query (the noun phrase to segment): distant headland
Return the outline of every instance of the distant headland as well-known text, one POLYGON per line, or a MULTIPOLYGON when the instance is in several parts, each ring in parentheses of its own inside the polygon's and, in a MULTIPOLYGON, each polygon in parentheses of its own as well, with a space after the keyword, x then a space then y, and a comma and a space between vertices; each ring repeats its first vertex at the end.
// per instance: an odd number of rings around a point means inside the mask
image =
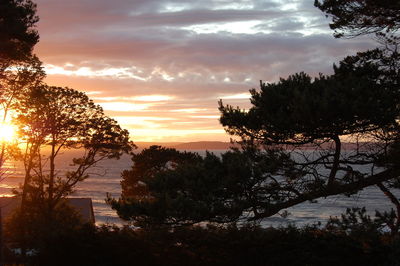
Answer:
POLYGON ((199 141, 195 142, 135 142, 135 143, 138 147, 138 149, 144 149, 149 147, 153 145, 157 145, 170 148, 174 148, 180 150, 225 150, 231 148, 229 147, 237 146, 237 144, 233 144, 229 142, 215 141, 199 141))

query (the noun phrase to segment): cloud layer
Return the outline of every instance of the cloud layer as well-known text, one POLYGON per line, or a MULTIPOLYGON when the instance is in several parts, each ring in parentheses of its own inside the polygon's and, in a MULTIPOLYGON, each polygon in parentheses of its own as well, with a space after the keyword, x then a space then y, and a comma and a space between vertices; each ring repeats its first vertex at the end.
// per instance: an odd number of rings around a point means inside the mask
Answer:
POLYGON ((41 39, 35 51, 44 63, 48 74, 47 82, 52 85, 65 86, 88 92, 95 101, 103 106, 107 113, 131 131, 134 141, 145 141, 229 140, 218 122, 217 100, 224 98, 224 102, 248 108, 250 102, 246 99, 248 90, 259 85, 259 80, 272 82, 296 72, 303 71, 316 76, 319 72, 331 73, 332 64, 347 55, 373 46, 368 39, 338 40, 332 37, 328 26, 329 22, 320 11, 313 7, 310 0, 273 1, 249 0, 236 1, 218 0, 188 1, 146 0, 120 0, 116 1, 102 0, 36 0, 40 19, 38 27, 41 39))

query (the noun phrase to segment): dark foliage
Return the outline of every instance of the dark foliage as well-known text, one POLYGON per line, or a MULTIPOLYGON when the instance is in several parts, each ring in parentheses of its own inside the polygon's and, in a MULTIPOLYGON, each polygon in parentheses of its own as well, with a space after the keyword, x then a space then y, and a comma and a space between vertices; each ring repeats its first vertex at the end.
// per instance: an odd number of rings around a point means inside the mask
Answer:
POLYGON ((315 0, 315 6, 328 15, 332 17, 332 22, 330 26, 335 32, 336 37, 348 36, 352 37, 365 34, 376 33, 389 37, 396 33, 400 27, 400 2, 395 0, 321 0, 323 1, 315 0))
POLYGON ((219 106, 222 113, 221 122, 226 128, 228 133, 267 144, 303 144, 326 138, 332 139, 337 136, 359 133, 366 133, 381 128, 390 127, 397 124, 395 120, 398 115, 397 104, 399 96, 396 91, 385 88, 381 84, 377 84, 375 72, 366 69, 371 75, 359 75, 355 71, 348 73, 339 67, 334 76, 324 76, 314 79, 303 73, 296 74, 285 79, 281 79, 279 83, 261 84, 260 91, 251 90, 253 107, 247 112, 229 107, 219 106))
POLYGON ((24 61, 30 57, 34 45, 38 42, 39 38, 38 32, 35 29, 35 24, 39 20, 36 14, 36 5, 30 0, 2 0, 0 3, 0 69, 2 70, 13 62, 24 61))
POLYGON ((3 240, 7 247, 15 249, 22 248, 29 250, 38 250, 43 249, 47 245, 49 241, 61 235, 73 234, 81 228, 84 224, 79 215, 76 211, 64 202, 61 202, 54 208, 51 220, 48 216, 48 211, 47 207, 37 203, 36 201, 27 201, 23 214, 18 207, 13 214, 4 221, 4 231, 3 240))
POLYGON ((376 49, 345 58, 338 66, 334 66, 335 73, 331 76, 322 76, 314 79, 303 73, 293 75, 276 83, 268 84, 261 83, 260 91, 251 90, 251 102, 253 106, 247 111, 220 103, 221 121, 227 132, 241 138, 243 147, 248 150, 253 149, 255 154, 263 155, 260 148, 271 151, 265 159, 282 158, 282 166, 290 166, 277 171, 278 177, 265 179, 263 187, 269 188, 264 195, 256 198, 254 202, 254 219, 260 219, 275 214, 280 210, 306 201, 337 194, 351 195, 368 186, 377 185, 384 191, 387 185, 380 184, 387 180, 396 181, 399 175, 399 166, 391 158, 392 154, 396 154, 399 128, 398 122, 399 112, 399 76, 398 53, 387 50, 376 49), (342 140, 354 143, 352 149, 347 149, 342 140), (376 171, 377 166, 383 167, 376 171))
POLYGON ((195 153, 181 152, 174 149, 170 149, 157 146, 153 146, 132 157, 133 165, 131 170, 122 172, 123 181, 121 182, 123 190, 122 196, 119 200, 109 199, 109 203, 118 213, 121 218, 132 221, 137 225, 143 226, 156 225, 186 225, 203 221, 216 222, 229 222, 236 221, 242 213, 244 200, 240 198, 243 194, 234 194, 242 192, 243 188, 239 184, 239 180, 243 180, 249 177, 251 161, 239 152, 225 153, 222 159, 208 152, 204 158, 195 153))
POLYGON ((275 229, 271 228, 248 227, 238 228, 234 227, 224 228, 213 227, 203 228, 198 227, 182 228, 173 231, 160 229, 147 231, 126 228, 94 227, 88 226, 69 234, 63 233, 52 237, 35 255, 30 257, 30 263, 36 265, 167 265, 284 265, 398 265, 399 245, 399 239, 388 240, 384 234, 371 235, 368 231, 363 233, 362 241, 347 235, 343 232, 333 232, 313 227, 298 229, 292 227, 275 229))
POLYGON ((171 148, 166 148, 159 146, 152 146, 136 154, 131 155, 133 164, 132 169, 123 171, 121 184, 123 195, 133 197, 138 200, 145 200, 149 198, 149 193, 145 186, 140 183, 142 182, 146 182, 153 179, 156 174, 160 172, 164 172, 173 169, 182 164, 187 163, 192 163, 200 159, 197 154, 188 152, 180 152, 171 148))

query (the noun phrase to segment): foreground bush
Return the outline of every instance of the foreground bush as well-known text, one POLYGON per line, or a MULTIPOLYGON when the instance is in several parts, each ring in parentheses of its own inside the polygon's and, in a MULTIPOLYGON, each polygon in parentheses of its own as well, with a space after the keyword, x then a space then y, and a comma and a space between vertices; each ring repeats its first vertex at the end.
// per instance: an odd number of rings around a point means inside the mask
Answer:
POLYGON ((257 227, 227 228, 210 227, 206 228, 195 227, 172 230, 160 229, 155 229, 148 231, 125 228, 87 226, 72 233, 59 235, 47 240, 47 245, 43 246, 37 253, 29 258, 29 263, 33 265, 399 265, 398 260, 400 253, 400 242, 397 237, 390 237, 386 234, 366 232, 364 236, 355 238, 349 234, 335 231, 323 230, 313 227, 298 229, 294 227, 265 229, 257 227))

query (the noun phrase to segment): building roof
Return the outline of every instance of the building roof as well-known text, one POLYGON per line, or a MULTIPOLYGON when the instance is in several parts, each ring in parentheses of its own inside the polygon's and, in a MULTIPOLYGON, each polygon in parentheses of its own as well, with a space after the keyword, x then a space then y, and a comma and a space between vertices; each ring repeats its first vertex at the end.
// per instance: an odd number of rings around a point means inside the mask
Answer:
MULTIPOLYGON (((93 224, 95 223, 95 218, 93 210, 93 206, 91 198, 67 198, 66 200, 70 206, 79 213, 83 221, 93 224)), ((0 197, 0 207, 2 220, 8 217, 16 208, 20 206, 21 199, 18 197, 0 197)))

